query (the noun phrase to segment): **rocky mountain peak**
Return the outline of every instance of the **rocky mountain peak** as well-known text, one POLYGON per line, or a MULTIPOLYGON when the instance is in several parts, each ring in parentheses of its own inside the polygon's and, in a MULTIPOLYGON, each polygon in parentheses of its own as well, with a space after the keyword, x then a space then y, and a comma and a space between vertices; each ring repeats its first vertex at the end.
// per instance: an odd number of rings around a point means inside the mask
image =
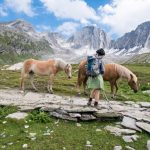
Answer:
POLYGON ((21 19, 17 19, 14 21, 7 22, 5 23, 1 23, 0 25, 2 25, 9 28, 14 29, 25 32, 35 32, 34 27, 29 23, 21 19))
POLYGON ((83 27, 80 31, 77 32, 68 39, 68 41, 70 44, 72 48, 81 48, 85 46, 86 46, 90 49, 107 48, 109 47, 110 43, 110 39, 105 32, 101 29, 94 26, 85 26, 87 27, 83 27))

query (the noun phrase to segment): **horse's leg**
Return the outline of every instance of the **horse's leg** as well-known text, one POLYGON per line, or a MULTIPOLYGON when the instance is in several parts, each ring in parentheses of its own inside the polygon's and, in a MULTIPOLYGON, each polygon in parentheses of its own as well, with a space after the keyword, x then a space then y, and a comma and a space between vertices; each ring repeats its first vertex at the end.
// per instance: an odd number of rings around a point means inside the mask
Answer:
POLYGON ((24 91, 25 87, 24 89, 24 81, 25 79, 22 75, 20 82, 20 90, 24 91))
POLYGON ((23 69, 21 73, 20 86, 20 90, 24 91, 25 89, 24 82, 27 75, 24 71, 23 69))
POLYGON ((83 78, 82 77, 78 77, 78 78, 76 86, 78 95, 82 94, 81 93, 80 88, 82 84, 83 80, 83 78))
POLYGON ((53 94, 53 89, 52 88, 53 82, 55 75, 53 74, 51 74, 49 78, 47 89, 49 93, 53 94))
POLYGON ((114 85, 115 85, 114 80, 112 81, 110 81, 111 90, 112 98, 115 98, 114 85))
POLYGON ((86 91, 86 87, 88 78, 86 75, 83 81, 83 83, 84 95, 87 95, 86 91))
POLYGON ((115 81, 115 89, 116 87, 115 96, 117 94, 118 88, 117 81, 115 81))
POLYGON ((33 80, 34 82, 34 75, 30 75, 29 78, 30 76, 30 82, 32 86, 35 91, 39 91, 38 90, 35 86, 33 80))

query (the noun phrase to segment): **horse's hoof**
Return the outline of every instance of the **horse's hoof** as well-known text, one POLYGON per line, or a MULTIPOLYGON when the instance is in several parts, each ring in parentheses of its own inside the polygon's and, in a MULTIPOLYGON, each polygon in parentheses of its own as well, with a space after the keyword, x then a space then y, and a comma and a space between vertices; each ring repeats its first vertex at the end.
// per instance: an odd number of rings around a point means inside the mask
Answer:
POLYGON ((53 91, 49 91, 50 94, 54 94, 54 92, 53 91))
POLYGON ((81 93, 77 93, 77 96, 81 96, 81 93))
POLYGON ((84 95, 87 96, 88 95, 85 91, 84 95))

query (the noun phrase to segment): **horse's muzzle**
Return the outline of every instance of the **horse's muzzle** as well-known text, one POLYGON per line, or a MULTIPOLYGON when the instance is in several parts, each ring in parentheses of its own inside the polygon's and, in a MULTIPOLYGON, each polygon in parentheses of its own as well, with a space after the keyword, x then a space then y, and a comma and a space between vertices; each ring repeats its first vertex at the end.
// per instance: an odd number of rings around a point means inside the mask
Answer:
POLYGON ((134 93, 137 93, 138 91, 139 90, 134 90, 134 93))

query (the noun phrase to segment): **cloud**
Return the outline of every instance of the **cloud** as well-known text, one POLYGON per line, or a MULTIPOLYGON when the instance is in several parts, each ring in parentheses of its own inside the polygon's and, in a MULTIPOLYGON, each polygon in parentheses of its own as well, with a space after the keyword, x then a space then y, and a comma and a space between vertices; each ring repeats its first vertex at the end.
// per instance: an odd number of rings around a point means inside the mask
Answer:
POLYGON ((64 22, 63 24, 57 27, 56 32, 62 32, 60 33, 66 36, 69 36, 73 34, 75 31, 76 33, 77 28, 81 25, 80 24, 72 22, 64 22))
POLYGON ((101 21, 104 25, 108 25, 109 26, 111 30, 111 34, 116 34, 120 36, 124 34, 126 32, 128 32, 136 28, 139 24, 150 20, 150 14, 149 16, 150 10, 150 0, 113 0, 111 4, 107 4, 99 7, 99 13, 101 17, 101 21))
POLYGON ((37 25, 36 27, 38 31, 50 31, 51 29, 51 27, 46 25, 37 25))
POLYGON ((26 14, 28 16, 33 17, 35 14, 33 10, 32 9, 32 5, 31 7, 32 3, 32 0, 5 0, 4 3, 7 8, 9 8, 18 13, 22 12, 26 14))
POLYGON ((72 19, 76 21, 84 22, 88 22, 86 21, 89 20, 97 21, 99 18, 96 14, 95 10, 89 6, 88 6, 86 2, 82 0, 58 0, 60 1, 54 0, 40 0, 49 12, 53 13, 56 17, 63 19, 72 19))
POLYGON ((8 15, 4 7, 0 5, 0 17, 3 17, 8 15))

